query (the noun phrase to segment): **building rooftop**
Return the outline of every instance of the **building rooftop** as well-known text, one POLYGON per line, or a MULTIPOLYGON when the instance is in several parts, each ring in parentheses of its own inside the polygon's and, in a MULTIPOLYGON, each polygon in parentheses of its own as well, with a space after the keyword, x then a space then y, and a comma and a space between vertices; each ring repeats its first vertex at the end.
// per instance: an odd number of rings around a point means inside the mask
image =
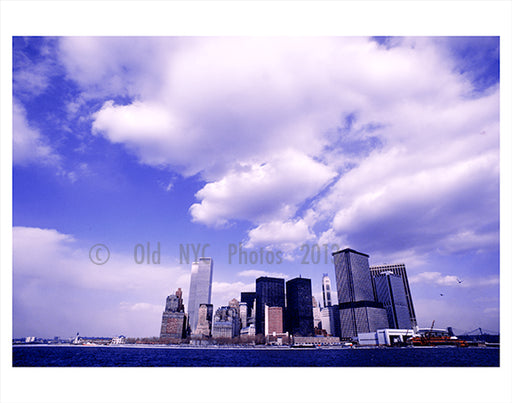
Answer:
POLYGON ((340 253, 349 252, 357 254, 362 255, 369 258, 369 255, 361 252, 359 252, 353 249, 349 248, 345 248, 345 249, 338 251, 332 253, 333 256, 340 253))

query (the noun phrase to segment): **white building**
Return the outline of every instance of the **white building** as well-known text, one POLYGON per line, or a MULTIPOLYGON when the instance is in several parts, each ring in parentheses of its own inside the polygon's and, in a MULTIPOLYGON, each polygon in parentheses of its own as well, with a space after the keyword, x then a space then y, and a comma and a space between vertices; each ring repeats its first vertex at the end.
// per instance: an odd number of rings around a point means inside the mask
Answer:
POLYGON ((314 296, 312 296, 313 316, 313 322, 314 328, 318 328, 322 327, 322 323, 321 310, 314 296))
POLYGON ((408 339, 417 335, 412 329, 380 329, 375 332, 363 333, 358 334, 359 345, 368 346, 392 346, 392 345, 405 342, 408 339))
POLYGON ((113 338, 112 337, 111 344, 119 345, 117 344, 125 344, 126 340, 126 337, 122 335, 121 336, 117 336, 113 338))
POLYGON ((322 282, 322 287, 323 299, 324 307, 327 307, 332 305, 331 292, 331 283, 328 274, 324 273, 323 275, 322 282))
POLYGON ((248 310, 247 303, 243 302, 240 302, 239 305, 239 311, 240 315, 241 327, 243 328, 247 327, 248 319, 248 310))

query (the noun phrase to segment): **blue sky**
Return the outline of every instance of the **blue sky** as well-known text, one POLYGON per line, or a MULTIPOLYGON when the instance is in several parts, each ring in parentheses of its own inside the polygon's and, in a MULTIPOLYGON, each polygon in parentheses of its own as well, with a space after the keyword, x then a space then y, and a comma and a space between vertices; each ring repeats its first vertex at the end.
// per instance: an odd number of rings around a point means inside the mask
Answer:
POLYGON ((13 336, 116 335, 157 336, 166 295, 181 286, 187 305, 190 264, 180 261, 180 244, 209 244, 206 254, 214 259, 213 303, 217 307, 253 288, 255 277, 266 274, 293 278, 299 275, 312 279, 314 293, 320 301, 321 273, 328 273, 335 285, 334 268, 322 245, 350 247, 370 255, 370 264, 405 263, 420 325, 452 326, 461 330, 499 330, 499 39, 495 37, 376 38, 354 37, 253 38, 249 37, 103 37, 17 38, 13 42, 13 336), (248 253, 262 249, 285 257, 281 263, 238 264, 238 255, 229 260, 229 245, 241 245, 248 253), (148 243, 154 248, 160 242, 161 264, 135 264, 134 245, 148 243), (111 259, 98 267, 89 261, 89 248, 98 242, 109 246, 111 259), (305 245, 319 245, 322 255, 316 265, 309 254, 304 265, 305 245))

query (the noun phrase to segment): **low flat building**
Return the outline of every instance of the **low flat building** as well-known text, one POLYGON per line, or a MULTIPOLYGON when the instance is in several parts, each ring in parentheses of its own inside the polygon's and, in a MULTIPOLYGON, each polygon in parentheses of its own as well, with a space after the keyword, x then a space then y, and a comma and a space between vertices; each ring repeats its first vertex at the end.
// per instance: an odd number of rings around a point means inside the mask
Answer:
POLYGON ((325 336, 313 337, 303 337, 295 336, 293 339, 293 345, 305 345, 303 346, 311 345, 335 345, 340 344, 340 338, 331 336, 323 337, 325 336))
POLYGON ((408 339, 413 337, 417 335, 412 329, 391 329, 380 329, 375 332, 360 333, 358 336, 358 341, 359 345, 364 346, 391 346, 404 343, 408 339))

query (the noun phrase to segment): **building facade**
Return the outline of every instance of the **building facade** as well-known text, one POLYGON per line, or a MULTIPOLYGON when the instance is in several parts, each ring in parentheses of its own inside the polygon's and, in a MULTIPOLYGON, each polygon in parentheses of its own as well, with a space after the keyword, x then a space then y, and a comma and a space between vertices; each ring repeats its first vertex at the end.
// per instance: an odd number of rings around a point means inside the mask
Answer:
POLYGON ((309 279, 299 277, 286 282, 286 324, 285 328, 290 334, 304 337, 313 336, 314 334, 313 310, 312 303, 312 293, 311 280, 309 279))
POLYGON ((186 325, 186 320, 182 298, 181 288, 174 294, 169 295, 166 300, 165 310, 162 315, 160 338, 169 341, 181 339, 185 337, 186 325))
POLYGON ((374 277, 379 274, 386 272, 392 272, 393 274, 401 276, 403 282, 409 315, 411 324, 413 327, 417 326, 417 321, 414 308, 411 292, 408 280, 405 264, 389 264, 387 265, 376 265, 370 267, 370 272, 372 276, 372 281, 374 281, 374 277))
POLYGON ((339 306, 335 305, 330 305, 332 306, 325 307, 321 309, 321 328, 324 329, 329 336, 340 337, 340 321, 339 306))
POLYGON ((256 292, 241 292, 241 297, 240 302, 246 303, 247 305, 248 310, 247 314, 249 318, 250 317, 254 316, 253 308, 255 303, 256 297, 256 292))
POLYGON ((211 336, 212 325, 213 315, 213 304, 200 304, 198 312, 198 324, 194 334, 201 336, 207 337, 211 336))
POLYGON ((325 273, 323 274, 322 283, 322 290, 324 307, 327 307, 332 305, 331 291, 331 282, 328 276, 329 275, 325 273))
POLYGON ((265 306, 276 307, 281 307, 284 311, 285 307, 285 284, 284 279, 280 278, 264 277, 260 277, 256 279, 256 311, 255 316, 256 334, 264 334, 265 328, 265 306))
POLYGON ((212 329, 212 337, 217 338, 232 338, 240 335, 240 324, 237 310, 231 307, 227 306, 223 306, 218 309, 215 314, 212 329))
POLYGON ((412 329, 413 327, 409 313, 404 284, 402 277, 391 272, 384 272, 373 277, 377 299, 377 300, 383 304, 387 314, 390 328, 397 329, 412 329))
POLYGON ((314 328, 317 329, 321 329, 322 327, 322 322, 321 309, 315 297, 313 295, 312 298, 313 316, 313 320, 314 328))
POLYGON ((244 328, 248 326, 248 308, 247 303, 243 302, 240 302, 239 305, 239 310, 241 327, 244 328))
POLYGON ((190 332, 194 333, 196 329, 198 321, 198 313, 200 304, 211 304, 211 289, 212 285, 213 263, 212 258, 199 258, 197 262, 192 263, 191 274, 189 298, 188 308, 190 332))
POLYGON ((340 337, 345 338, 357 338, 359 333, 373 332, 380 328, 385 328, 389 327, 387 318, 387 314, 382 304, 375 301, 375 299, 369 265, 369 255, 348 248, 333 253, 339 303, 340 321, 340 337))
POLYGON ((280 335, 283 331, 283 307, 273 307, 265 306, 265 336, 271 335, 275 333, 280 335))

